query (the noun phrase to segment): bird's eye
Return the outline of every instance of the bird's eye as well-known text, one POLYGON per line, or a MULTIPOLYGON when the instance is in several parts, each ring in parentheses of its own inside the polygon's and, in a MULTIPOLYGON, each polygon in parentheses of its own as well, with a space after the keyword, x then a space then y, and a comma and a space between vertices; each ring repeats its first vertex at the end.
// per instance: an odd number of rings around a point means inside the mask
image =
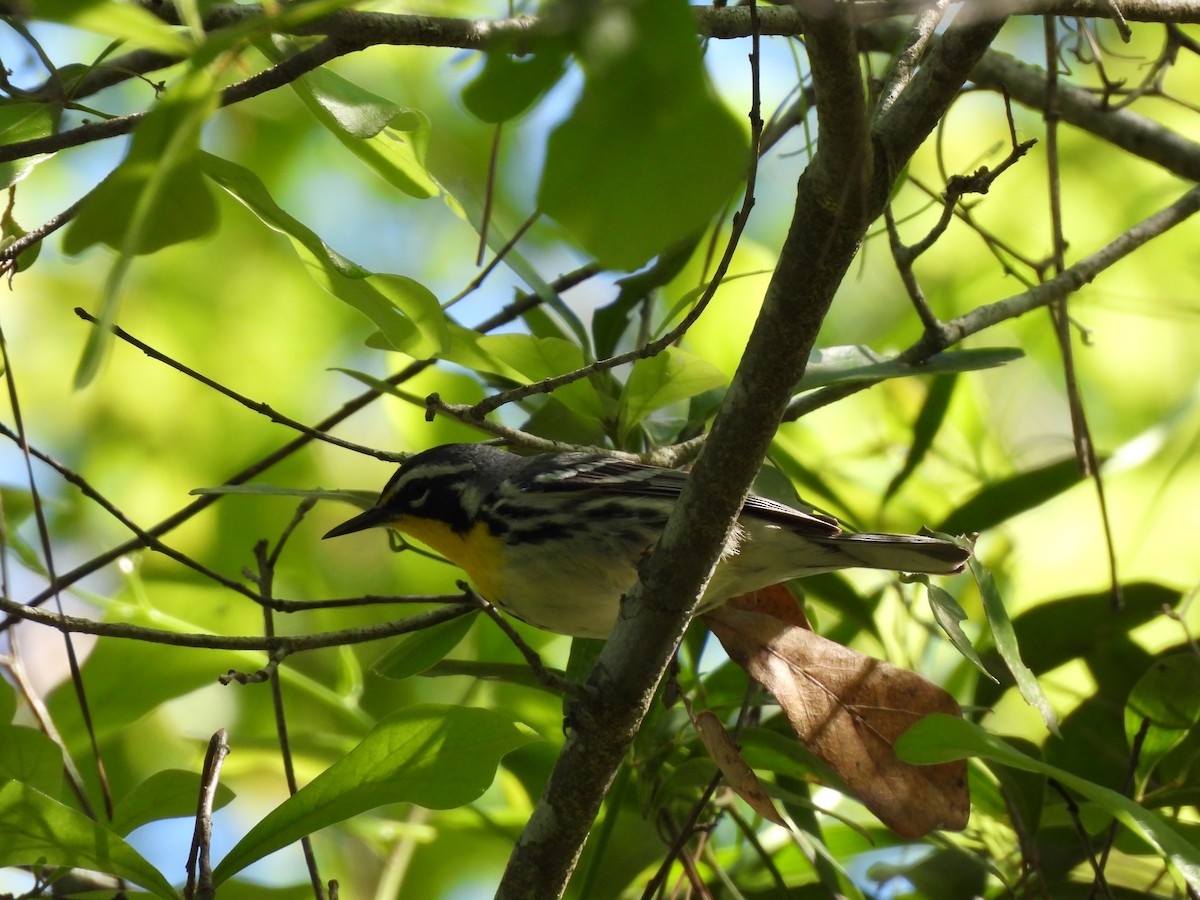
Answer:
POLYGON ((407 506, 412 509, 417 509, 425 505, 430 496, 431 490, 427 487, 419 493, 410 498, 407 503, 407 506))

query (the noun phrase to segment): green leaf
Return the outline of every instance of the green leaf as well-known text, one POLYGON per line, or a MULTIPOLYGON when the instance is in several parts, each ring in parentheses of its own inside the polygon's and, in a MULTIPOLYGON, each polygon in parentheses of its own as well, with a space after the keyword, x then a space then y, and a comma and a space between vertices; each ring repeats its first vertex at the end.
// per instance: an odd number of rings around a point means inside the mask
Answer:
POLYGON ((547 40, 538 42, 532 52, 519 57, 512 54, 512 40, 506 45, 489 45, 481 70, 463 90, 462 101, 467 110, 486 123, 499 123, 516 117, 531 107, 560 80, 566 70, 567 52, 563 41, 547 40))
MULTIPOLYGON (((0 249, 6 250, 27 233, 17 222, 12 214, 11 204, 0 217, 0 249)), ((22 272, 27 271, 36 261, 43 245, 43 241, 38 241, 17 255, 13 271, 22 272)))
POLYGON ((478 798, 492 781, 500 759, 512 750, 536 739, 528 728, 499 713, 479 708, 425 705, 402 709, 384 719, 348 754, 261 820, 223 859, 213 874, 218 885, 256 860, 308 834, 384 804, 410 802, 433 810, 460 807, 478 798))
POLYGON ((597 356, 604 357, 613 355, 622 336, 628 327, 630 314, 637 305, 646 300, 654 290, 667 284, 679 274, 695 251, 699 238, 693 236, 664 251, 651 266, 644 270, 619 279, 620 290, 616 299, 595 311, 592 318, 592 329, 597 356))
POLYGON ((424 672, 439 662, 459 644, 470 629, 476 618, 474 614, 468 614, 432 626, 405 636, 394 646, 377 659, 371 668, 377 675, 397 680, 407 678, 424 672))
POLYGON ((37 0, 35 11, 38 19, 53 21, 169 54, 184 55, 192 49, 192 45, 173 28, 148 11, 135 5, 109 0, 37 0))
POLYGON ((702 358, 675 347, 669 347, 656 356, 636 361, 621 394, 618 424, 619 439, 623 442, 633 428, 657 410, 725 384, 725 376, 720 370, 702 358))
POLYGON ((203 69, 191 69, 135 127, 127 157, 87 196, 63 238, 63 252, 74 255, 99 242, 116 249, 117 257, 104 284, 97 325, 91 329, 75 378, 77 388, 87 385, 96 374, 106 348, 110 345, 120 291, 134 257, 206 235, 218 224, 216 203, 201 173, 199 144, 202 125, 217 107, 218 96, 212 75, 203 69))
MULTIPOLYGON (((590 346, 587 329, 577 314, 542 277, 537 268, 526 259, 513 244, 511 235, 495 221, 495 216, 487 223, 486 236, 488 248, 498 255, 502 255, 502 264, 519 277, 530 290, 541 300, 544 307, 552 311, 565 323, 580 346, 586 348, 590 346)), ((484 231, 484 209, 468 195, 463 203, 464 209, 463 214, 481 235, 484 231)), ((522 316, 527 322, 535 321, 540 311, 536 307, 522 316)), ((536 335, 539 331, 531 327, 536 335)))
POLYGON ((1014 628, 991 575, 973 555, 968 563, 978 585, 985 611, 998 652, 1015 679, 1018 688, 1025 701, 1040 713, 1049 731, 1057 736, 1059 732, 1057 716, 1037 681, 1036 676, 1022 660, 1014 628))
MULTIPOLYGON (((156 772, 131 790, 117 803, 110 827, 117 833, 124 836, 141 826, 150 822, 179 817, 193 817, 196 812, 201 780, 197 773, 172 769, 156 772)), ((223 783, 217 783, 213 804, 213 810, 222 808, 234 799, 235 793, 223 783)))
POLYGON ((967 619, 967 615, 955 598, 950 593, 939 587, 930 583, 927 576, 919 576, 913 579, 925 584, 931 609, 936 620, 946 633, 954 647, 967 659, 975 665, 983 674, 994 682, 998 680, 987 669, 959 623, 967 619))
MULTIPOLYGON (((427 678, 462 676, 477 680, 500 682, 535 689, 560 697, 563 692, 540 680, 526 663, 511 663, 479 662, 465 660, 440 660, 419 674, 427 678)), ((549 667, 547 673, 565 679, 565 672, 549 667)))
POLYGON ((418 359, 440 356, 450 341, 446 317, 432 291, 406 276, 372 274, 334 251, 313 232, 278 206, 258 177, 246 168, 211 154, 203 154, 204 172, 248 208, 267 226, 287 236, 314 279, 327 291, 365 315, 378 327, 393 348, 418 359))
POLYGON ((56 866, 85 868, 119 877, 139 885, 159 897, 176 900, 178 896, 163 875, 111 830, 29 786, 17 781, 11 781, 0 788, 0 867, 41 864, 56 866))
POLYGON ((1036 507, 1071 488, 1082 479, 1076 458, 1072 456, 1007 478, 990 482, 945 519, 935 530, 951 534, 960 534, 986 531, 1023 512, 1036 507))
MULTIPOLYGON (((54 132, 61 112, 60 106, 45 103, 0 103, 0 145, 4 146, 48 136, 54 132)), ((50 157, 51 153, 43 153, 16 160, 0 163, 0 187, 7 188, 23 179, 40 162, 50 157)))
POLYGON ((913 439, 903 465, 890 481, 883 498, 884 503, 894 495, 921 463, 931 446, 945 418, 957 381, 956 375, 939 375, 932 379, 925 399, 913 428, 913 439))
MULTIPOLYGON (((1003 766, 993 766, 993 772, 1003 792, 1003 805, 1018 833, 1030 835, 1037 834, 1046 800, 1046 778, 1044 774, 1003 766)), ((1022 738, 1010 736, 998 737, 1016 750, 1035 759, 1042 759, 1041 749, 1037 744, 1022 738)))
POLYGON ((1156 660, 1137 682, 1129 696, 1124 713, 1126 735, 1132 748, 1136 736, 1146 722, 1146 729, 1137 760, 1138 778, 1142 784, 1165 755, 1182 741, 1200 720, 1200 657, 1188 652, 1156 660))
POLYGON ((17 699, 15 690, 7 679, 0 679, 0 724, 6 725, 11 722, 15 714, 17 706, 17 699))
POLYGON ((629 0, 623 3, 597 4, 582 40, 585 84, 578 104, 550 137, 537 206, 557 220, 606 267, 631 270, 704 226, 720 211, 744 177, 749 152, 743 127, 713 95, 702 61, 694 17, 685 0, 629 0))
POLYGON ((58 796, 63 774, 63 756, 60 748, 48 737, 36 729, 21 726, 3 725, 0 729, 0 783, 9 779, 19 781, 47 795, 58 796))
POLYGON ((290 85, 313 114, 345 147, 387 182, 404 193, 419 199, 437 196, 442 188, 425 167, 430 128, 429 118, 419 110, 403 108, 343 78, 327 68, 323 67, 310 72, 290 85))
MULTIPOLYGON (((478 372, 490 373, 522 383, 533 383, 577 370, 585 365, 583 353, 578 345, 564 338, 544 337, 517 333, 485 335, 456 326, 451 329, 452 345, 442 358, 478 372)), ((553 396, 576 411, 595 418, 603 416, 603 405, 590 380, 581 379, 556 390, 553 396)))
POLYGON ((1100 806, 1157 849, 1171 867, 1193 891, 1200 890, 1200 848, 1178 833, 1167 821, 1123 794, 1081 778, 1071 772, 1030 757, 969 721, 943 714, 932 714, 921 719, 902 734, 895 745, 896 754, 907 762, 920 765, 940 763, 972 756, 988 759, 1007 766, 1044 775, 1100 806))
POLYGON ((803 377, 794 390, 798 393, 833 384, 879 381, 897 377, 964 372, 996 367, 1023 357, 1025 352, 1017 348, 982 348, 942 352, 919 364, 910 364, 899 361, 898 357, 881 354, 864 345, 846 345, 819 349, 813 352, 803 377))
MULTIPOLYGON (((1123 585, 1124 607, 1115 611, 1110 608, 1111 598, 1107 591, 1049 599, 1022 612, 1013 622, 1024 660, 1036 673, 1047 673, 1077 658, 1085 659, 1094 676, 1103 681, 1108 696, 1125 697, 1132 688, 1135 674, 1127 671, 1129 665, 1137 665, 1136 673, 1149 665, 1144 652, 1133 647, 1128 635, 1147 623, 1161 617, 1163 608, 1173 608, 1180 600, 1180 591, 1145 582, 1123 585)), ((977 701, 988 706, 1000 698, 989 683, 981 683, 977 701)), ((994 651, 983 654, 986 662, 994 651)))

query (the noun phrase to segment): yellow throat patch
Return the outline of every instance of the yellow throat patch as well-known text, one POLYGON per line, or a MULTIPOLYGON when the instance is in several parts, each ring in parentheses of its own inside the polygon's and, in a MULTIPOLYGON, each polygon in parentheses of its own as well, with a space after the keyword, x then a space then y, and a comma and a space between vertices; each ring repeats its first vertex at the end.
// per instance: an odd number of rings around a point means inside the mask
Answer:
POLYGON ((503 541, 491 534, 485 523, 477 523, 465 533, 456 532, 447 524, 438 520, 406 516, 390 526, 414 538, 444 556, 466 573, 477 589, 487 599, 494 602, 502 602, 504 596, 502 570, 503 541))

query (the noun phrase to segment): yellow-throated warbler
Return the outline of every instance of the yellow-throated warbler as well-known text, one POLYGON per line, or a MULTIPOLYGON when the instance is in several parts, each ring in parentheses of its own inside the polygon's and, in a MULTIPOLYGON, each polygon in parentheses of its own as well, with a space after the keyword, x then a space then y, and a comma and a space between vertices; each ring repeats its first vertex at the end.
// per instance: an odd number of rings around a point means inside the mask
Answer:
MULTIPOLYGON (((639 561, 656 543, 687 477, 686 473, 584 453, 561 453, 524 457, 483 444, 449 444, 418 453, 404 463, 386 485, 375 506, 327 532, 326 539, 378 526, 395 529, 425 543, 464 570, 484 597, 533 626, 567 635, 606 638, 617 616, 620 598, 637 581, 639 561)), ((735 596, 793 578, 844 568, 859 567, 945 575, 961 570, 970 553, 953 543, 925 536, 845 533, 836 523, 753 494, 746 499, 737 526, 705 592, 700 609, 711 608, 735 596)))

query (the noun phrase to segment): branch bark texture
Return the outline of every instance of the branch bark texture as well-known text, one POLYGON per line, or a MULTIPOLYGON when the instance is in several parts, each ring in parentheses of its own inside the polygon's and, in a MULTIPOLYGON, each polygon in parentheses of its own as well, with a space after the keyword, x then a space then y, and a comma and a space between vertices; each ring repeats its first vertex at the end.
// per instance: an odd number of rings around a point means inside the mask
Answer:
MULTIPOLYGON (((561 897, 605 794, 649 706, 659 682, 709 578, 807 360, 835 292, 890 191, 892 167, 900 163, 871 146, 854 30, 844 4, 829 3, 801 12, 817 95, 820 142, 812 162, 800 177, 793 219, 759 316, 724 403, 657 548, 642 567, 641 578, 625 600, 614 631, 586 683, 589 698, 572 706, 570 734, 549 782, 510 860, 496 897, 508 900, 561 897)), ((991 38, 973 30, 955 39, 972 50, 947 57, 940 74, 960 86, 991 38)), ((943 106, 924 116, 904 119, 910 128, 932 127, 955 93, 929 81, 909 85, 919 101, 943 106)), ((924 134, 903 134, 897 124, 893 142, 899 147, 918 147, 924 134)))

